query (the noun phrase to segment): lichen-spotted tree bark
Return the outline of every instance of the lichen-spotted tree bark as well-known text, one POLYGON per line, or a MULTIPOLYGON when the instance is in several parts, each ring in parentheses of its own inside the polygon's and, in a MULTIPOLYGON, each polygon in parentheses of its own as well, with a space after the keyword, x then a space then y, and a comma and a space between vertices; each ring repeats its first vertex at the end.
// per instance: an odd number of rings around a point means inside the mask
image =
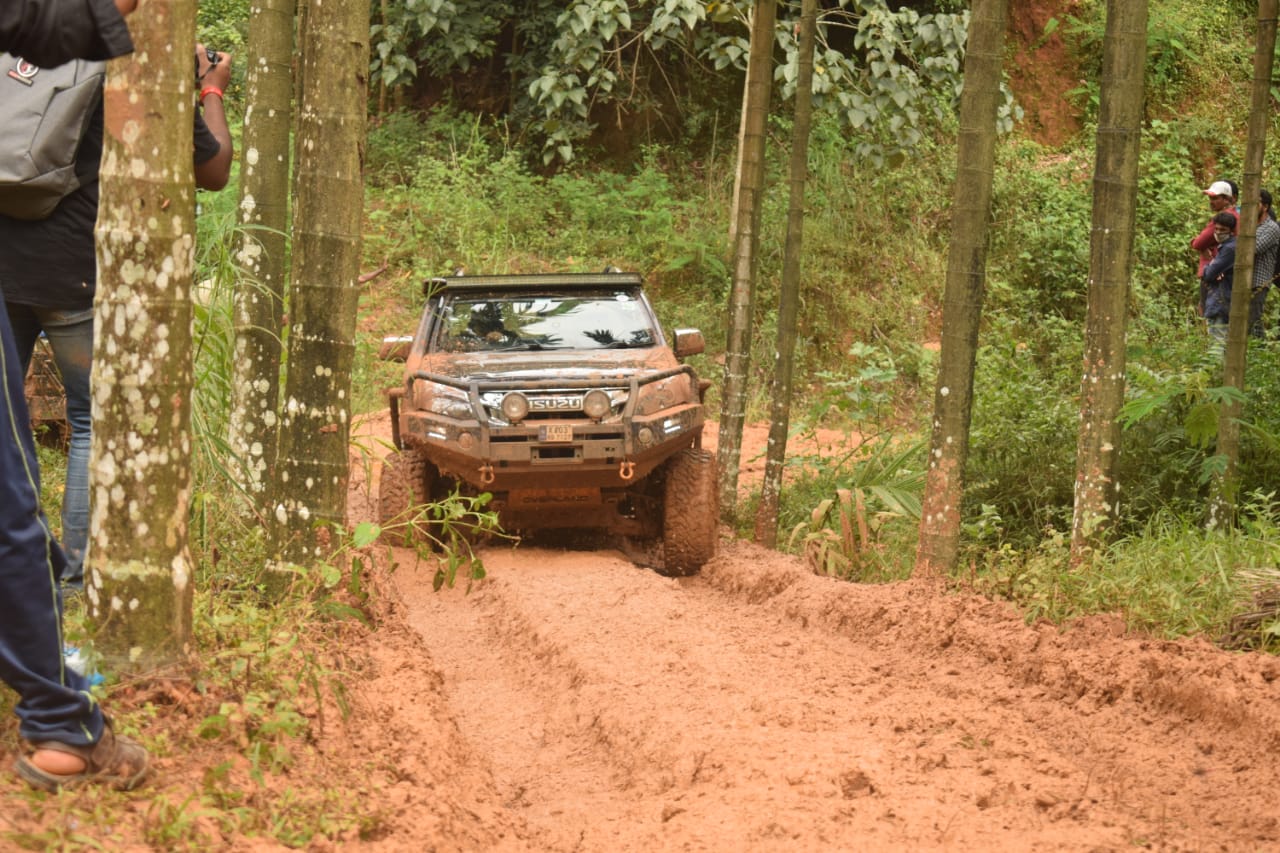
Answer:
MULTIPOLYGON (((1245 391, 1248 311, 1256 245, 1256 214, 1270 113, 1271 88, 1277 25, 1277 0, 1260 0, 1244 173, 1240 200, 1241 218, 1239 223, 1223 377, 1223 385, 1245 391)), ((1237 471, 1240 433, 1239 417, 1241 405, 1238 400, 1228 399, 1220 406, 1216 452, 1225 459, 1225 465, 1212 481, 1207 514, 1207 526, 1212 529, 1233 523, 1239 482, 1237 471)))
POLYGON ((967 41, 957 151, 957 175, 953 193, 951 235, 945 284, 940 360, 915 572, 917 576, 938 576, 951 570, 957 558, 965 466, 967 459, 978 332, 985 289, 985 267, 990 213, 1004 37, 1009 0, 973 0, 967 41))
POLYGON ((770 428, 761 497, 755 520, 755 539, 767 547, 776 546, 778 510, 789 426, 789 416, 793 386, 793 366, 800 298, 800 262, 803 242, 804 202, 808 165, 808 145, 812 119, 812 87, 814 44, 816 39, 817 0, 802 0, 792 146, 789 168, 790 193, 779 306, 776 356, 770 399, 770 428))
POLYGON ((1125 397, 1125 347, 1129 285, 1132 269, 1144 93, 1148 7, 1148 0, 1108 0, 1094 174, 1088 301, 1083 364, 1071 548, 1072 563, 1078 563, 1103 540, 1118 512, 1117 462, 1121 441, 1121 428, 1117 419, 1125 397))
POLYGON ((764 185, 764 161, 765 133, 773 75, 772 55, 776 14, 776 0, 761 0, 754 5, 744 107, 746 114, 740 137, 738 196, 735 202, 736 217, 726 351, 718 441, 718 464, 720 475, 720 504, 722 516, 731 517, 736 510, 738 472, 747 395, 747 376, 750 366, 750 335, 752 324, 761 201, 764 185))
POLYGON ((229 445, 240 467, 241 481, 259 515, 267 515, 268 470, 275 465, 277 414, 281 352, 281 322, 287 271, 290 129, 292 115, 295 0, 257 0, 251 7, 246 63, 246 106, 242 132, 240 183, 241 246, 237 259, 242 272, 235 290, 235 353, 229 445))
POLYGON ((272 483, 275 551, 285 564, 304 566, 322 556, 333 528, 344 523, 347 484, 351 370, 353 364, 363 201, 362 162, 366 109, 369 24, 369 0, 332 3, 310 0, 301 37, 302 91, 297 124, 297 203, 294 211, 286 379, 281 409, 280 451, 272 483))
POLYGON ((96 648, 116 671, 136 672, 174 664, 187 653, 191 637, 193 564, 188 545, 188 508, 191 489, 191 289, 194 265, 194 177, 192 168, 194 0, 148 0, 144 12, 130 17, 136 48, 134 55, 111 63, 105 85, 105 135, 100 177, 100 204, 96 231, 98 275, 92 379, 94 420, 90 462, 91 516, 86 578, 90 612, 97 626, 96 648))

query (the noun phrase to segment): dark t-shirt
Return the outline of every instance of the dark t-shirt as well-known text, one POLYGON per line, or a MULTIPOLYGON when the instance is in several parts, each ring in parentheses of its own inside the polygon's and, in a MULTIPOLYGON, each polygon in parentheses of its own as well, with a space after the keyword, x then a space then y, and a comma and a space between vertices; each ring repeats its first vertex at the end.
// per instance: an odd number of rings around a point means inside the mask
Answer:
MULTIPOLYGON (((6 302, 71 311, 92 308, 96 282, 96 263, 94 234, 99 196, 97 174, 101 156, 104 127, 102 109, 99 105, 77 154, 77 173, 88 176, 82 186, 62 200, 50 216, 42 220, 20 220, 0 215, 0 287, 6 302)), ((194 125, 194 164, 204 163, 219 153, 220 145, 197 110, 194 125)))
POLYGON ((52 67, 75 58, 88 59, 106 59, 129 53, 133 47, 126 23, 111 0, 65 0, 61 2, 18 2, 14 0, 3 0, 0 4, 0 50, 21 56, 37 65, 52 67))

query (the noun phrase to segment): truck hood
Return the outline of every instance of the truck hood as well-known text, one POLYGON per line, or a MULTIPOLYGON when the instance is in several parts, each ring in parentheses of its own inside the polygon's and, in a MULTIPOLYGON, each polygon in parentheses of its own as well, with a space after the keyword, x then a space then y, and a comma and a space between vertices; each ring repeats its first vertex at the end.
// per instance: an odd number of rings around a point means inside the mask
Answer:
POLYGON ((653 372, 677 367, 678 363, 664 347, 639 350, 612 350, 593 352, 579 350, 487 353, 434 355, 425 356, 421 364, 421 370, 460 379, 502 380, 547 378, 549 374, 558 378, 570 379, 617 378, 627 379, 638 373, 653 372))

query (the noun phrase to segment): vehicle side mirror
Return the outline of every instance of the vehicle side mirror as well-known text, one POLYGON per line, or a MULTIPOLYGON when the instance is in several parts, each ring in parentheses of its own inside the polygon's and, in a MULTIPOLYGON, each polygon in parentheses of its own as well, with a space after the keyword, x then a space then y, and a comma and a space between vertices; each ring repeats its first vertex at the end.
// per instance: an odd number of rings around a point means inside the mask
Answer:
POLYGON ((412 336, 394 336, 384 338, 378 352, 378 356, 381 360, 405 362, 409 353, 413 338, 412 336))
POLYGON ((675 329, 674 334, 675 342, 674 351, 677 358, 682 358, 703 353, 705 349, 705 341, 701 332, 696 329, 675 329))

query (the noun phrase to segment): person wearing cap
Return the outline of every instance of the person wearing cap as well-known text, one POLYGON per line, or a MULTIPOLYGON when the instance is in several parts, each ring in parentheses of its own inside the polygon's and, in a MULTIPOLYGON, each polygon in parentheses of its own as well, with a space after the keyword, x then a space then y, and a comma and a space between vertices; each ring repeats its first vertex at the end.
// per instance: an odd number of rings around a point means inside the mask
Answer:
POLYGON ((1257 210, 1258 223, 1256 234, 1255 256, 1250 303, 1248 332, 1250 336, 1260 339, 1265 339, 1263 315, 1267 295, 1276 271, 1277 258, 1280 254, 1280 224, 1276 221, 1272 207, 1272 195, 1265 189, 1260 189, 1257 210))
MULTIPOLYGON (((1205 305, 1206 293, 1204 285, 1204 271, 1206 266, 1213 261, 1219 250, 1219 243, 1214 236, 1214 221, 1212 217, 1204 228, 1191 242, 1191 248, 1199 253, 1197 276, 1201 283, 1197 305, 1197 313, 1201 316, 1205 316, 1205 305)), ((1220 180, 1214 182, 1203 192, 1208 198, 1213 216, 1224 211, 1230 212, 1234 211, 1235 197, 1230 182, 1220 180)))
POLYGON ((1207 321, 1210 335, 1217 341, 1225 341, 1229 319, 1236 251, 1236 232, 1238 221, 1235 213, 1230 210, 1216 212, 1211 221, 1214 239, 1218 246, 1217 254, 1204 268, 1201 280, 1201 291, 1205 294, 1203 313, 1207 321))

